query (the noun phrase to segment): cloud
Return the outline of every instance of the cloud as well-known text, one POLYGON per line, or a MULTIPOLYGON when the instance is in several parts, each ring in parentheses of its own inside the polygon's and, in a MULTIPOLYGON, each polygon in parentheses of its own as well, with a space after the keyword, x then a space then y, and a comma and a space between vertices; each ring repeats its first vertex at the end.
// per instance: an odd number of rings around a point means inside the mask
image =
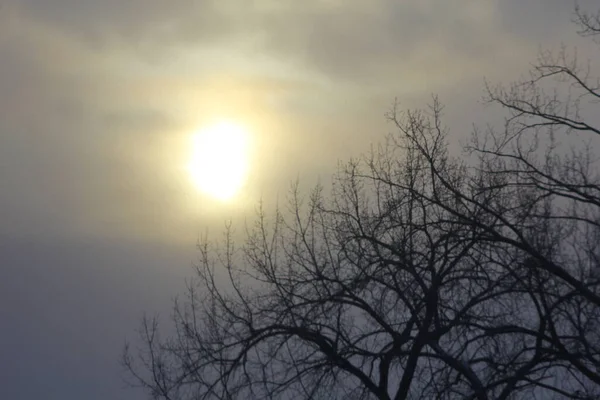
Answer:
POLYGON ((162 42, 170 40, 179 41, 187 37, 195 39, 209 36, 213 37, 219 33, 224 33, 228 31, 221 14, 221 9, 215 1, 192 2, 184 0, 176 0, 167 2, 159 0, 131 0, 126 2, 115 0, 98 1, 58 0, 51 2, 42 2, 35 0, 19 0, 17 8, 25 15, 38 23, 45 24, 59 28, 69 35, 75 36, 91 45, 100 48, 109 45, 114 41, 122 41, 134 44, 141 44, 147 41, 155 41, 162 42))
MULTIPOLYGON (((383 0, 376 2, 349 2, 339 6, 312 12, 291 8, 281 12, 264 15, 262 20, 266 31, 264 39, 266 47, 277 54, 284 55, 309 67, 313 67, 335 79, 359 80, 372 83, 387 78, 393 68, 404 70, 404 66, 413 64, 413 60, 423 57, 424 53, 439 53, 443 48, 459 57, 464 54, 482 52, 481 44, 494 27, 485 20, 478 19, 464 11, 470 8, 463 2, 458 6, 450 6, 443 2, 402 2, 383 0)), ((487 6, 477 8, 493 7, 492 2, 484 2, 487 6)), ((478 16, 492 14, 485 10, 478 16)), ((455 58, 445 59, 449 62, 453 62, 455 58)), ((429 64, 421 67, 428 68, 429 64)))
MULTIPOLYGON (((192 2, 181 0, 82 1, 78 0, 13 0, 1 10, 0 46, 3 58, 0 84, 0 150, 4 195, 0 201, 0 208, 11 216, 11 230, 52 232, 56 227, 73 232, 124 230, 136 235, 152 226, 163 226, 166 233, 187 217, 180 200, 185 184, 175 165, 185 150, 183 136, 212 115, 228 113, 255 124, 264 144, 257 172, 261 176, 257 188, 291 180, 301 171, 327 174, 338 159, 366 148, 389 130, 382 116, 396 95, 406 107, 421 105, 431 93, 443 93, 442 99, 461 109, 450 113, 455 121, 471 120, 465 99, 478 100, 483 77, 506 77, 531 60, 538 43, 526 36, 516 38, 506 23, 522 9, 514 2, 461 0, 457 2, 380 0, 371 2, 322 0, 292 1, 259 0, 252 2, 227 0, 192 2)), ((523 10, 532 20, 519 22, 519 28, 543 30, 557 18, 568 18, 570 7, 551 1, 551 21, 536 17, 544 2, 539 1, 523 10)))
MULTIPOLYGON (((473 121, 483 123, 490 120, 478 105, 484 76, 495 82, 512 80, 527 70, 539 47, 573 39, 574 28, 569 21, 573 4, 559 0, 299 0, 4 0, 0 10, 0 251, 7 267, 0 268, 0 304, 9 305, 0 315, 10 330, 2 351, 18 361, 8 375, 0 373, 3 388, 23 396, 23 377, 36 377, 36 384, 25 387, 32 398, 42 392, 46 398, 82 398, 91 387, 97 398, 118 398, 118 388, 105 384, 113 378, 114 361, 122 338, 143 308, 153 312, 169 297, 185 272, 172 268, 187 268, 197 235, 209 227, 212 238, 219 239, 224 219, 248 216, 261 195, 267 204, 283 203, 291 181, 299 175, 304 190, 319 178, 326 184, 338 161, 365 151, 392 129, 382 116, 396 96, 404 107, 420 107, 436 92, 447 105, 446 118, 454 139, 468 133, 473 121), (203 123, 218 116, 237 118, 253 128, 257 150, 250 180, 239 206, 220 206, 196 192, 181 169, 186 157, 186 138, 203 123), (73 376, 82 384, 73 387, 73 376), (47 336, 38 341, 40 330, 47 336)), ((581 1, 593 6, 596 0, 581 1)))
MULTIPOLYGON (((502 50, 504 44, 502 33, 502 2, 463 0, 458 2, 377 0, 372 2, 316 0, 302 2, 265 0, 252 2, 227 0, 194 2, 179 0, 168 2, 158 0, 102 1, 57 0, 51 3, 32 0, 22 0, 20 7, 23 13, 39 23, 50 25, 93 46, 126 46, 129 51, 144 54, 160 54, 171 58, 174 49, 182 47, 227 45, 238 50, 288 61, 293 67, 314 70, 336 80, 344 79, 374 84, 389 77, 394 70, 406 73, 418 65, 432 74, 440 71, 440 63, 449 64, 450 69, 457 69, 457 65, 466 66, 502 50)), ((507 9, 508 16, 513 17, 513 9, 507 9)))

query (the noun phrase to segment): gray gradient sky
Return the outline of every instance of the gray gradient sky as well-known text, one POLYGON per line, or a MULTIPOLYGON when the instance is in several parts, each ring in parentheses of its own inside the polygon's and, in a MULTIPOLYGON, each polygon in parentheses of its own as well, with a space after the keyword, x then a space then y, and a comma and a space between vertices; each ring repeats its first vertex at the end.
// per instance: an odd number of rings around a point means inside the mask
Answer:
POLYGON ((480 106, 483 80, 507 83, 525 73, 541 47, 556 49, 562 43, 577 45, 583 57, 589 45, 577 39, 571 20, 574 2, 561 0, 347 0, 202 0, 3 0, 0 9, 0 399, 138 399, 139 392, 123 389, 117 360, 125 338, 131 337, 143 311, 167 313, 169 303, 191 271, 196 238, 207 230, 217 237, 227 218, 238 220, 252 213, 261 196, 268 205, 285 195, 290 182, 298 177, 308 187, 317 179, 327 182, 338 161, 366 151, 390 130, 383 116, 396 96, 403 107, 424 106, 433 92, 446 104, 447 122, 456 141, 468 135, 471 124, 497 118, 497 111, 480 106), (225 205, 198 192, 185 171, 190 135, 214 118, 230 118, 248 127, 253 138, 250 178, 234 202, 225 205))

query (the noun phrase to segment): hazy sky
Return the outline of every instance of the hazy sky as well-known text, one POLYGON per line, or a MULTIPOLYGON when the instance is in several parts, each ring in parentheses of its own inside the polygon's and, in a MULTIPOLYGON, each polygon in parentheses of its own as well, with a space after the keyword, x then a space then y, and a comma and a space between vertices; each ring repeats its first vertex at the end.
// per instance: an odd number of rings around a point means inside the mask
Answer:
POLYGON ((403 107, 424 106, 433 92, 446 104, 447 122, 456 141, 468 134, 471 125, 497 117, 495 110, 480 106, 483 80, 508 83, 526 72, 541 46, 556 49, 562 43, 579 45, 581 57, 585 57, 586 42, 578 41, 571 23, 573 2, 562 0, 302 0, 2 0, 0 12, 0 399, 135 399, 140 393, 123 389, 117 360, 124 340, 131 336, 143 311, 165 311, 190 271, 196 238, 207 230, 217 237, 227 218, 239 219, 252 212, 261 196, 268 205, 285 195, 290 182, 298 177, 307 189, 318 179, 328 182, 337 162, 366 151, 391 129, 383 117, 396 96, 403 107), (186 170, 191 134, 217 118, 229 118, 249 128, 252 142, 251 165, 247 183, 234 202, 223 204, 204 195, 194 187, 186 170))

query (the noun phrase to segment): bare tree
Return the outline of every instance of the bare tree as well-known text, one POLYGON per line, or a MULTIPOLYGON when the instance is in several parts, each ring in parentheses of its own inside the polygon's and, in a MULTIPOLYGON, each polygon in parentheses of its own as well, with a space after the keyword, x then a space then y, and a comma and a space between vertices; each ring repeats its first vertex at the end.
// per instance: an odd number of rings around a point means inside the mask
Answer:
MULTIPOLYGON (((533 398, 590 399, 600 397, 600 178, 592 142, 600 139, 600 128, 590 119, 600 94, 591 73, 563 50, 556 56, 543 52, 530 78, 506 88, 487 88, 489 102, 503 106, 510 114, 502 130, 475 131, 466 150, 476 162, 450 156, 442 120, 443 108, 436 98, 427 110, 400 112, 396 107, 387 115, 397 131, 367 156, 341 166, 329 196, 319 186, 305 198, 294 185, 287 210, 279 210, 271 219, 260 210, 256 224, 248 229, 246 242, 237 248, 228 230, 221 247, 202 241, 196 275, 184 300, 174 306, 174 335, 161 339, 156 319, 144 319, 139 352, 127 347, 122 360, 131 375, 155 397, 168 400, 197 399, 529 399, 533 398)), ((600 35, 598 17, 576 9, 576 20, 584 36, 600 35)))

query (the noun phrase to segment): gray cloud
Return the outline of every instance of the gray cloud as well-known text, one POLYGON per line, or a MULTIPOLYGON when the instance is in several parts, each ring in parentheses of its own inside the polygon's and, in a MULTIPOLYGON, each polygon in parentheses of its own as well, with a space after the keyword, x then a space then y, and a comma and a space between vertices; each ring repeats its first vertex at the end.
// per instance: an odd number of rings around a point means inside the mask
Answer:
MULTIPOLYGON (((0 135, 3 169, 0 175, 7 194, 0 199, 0 207, 8 211, 12 230, 52 230, 59 225, 65 230, 145 226, 146 220, 161 217, 166 230, 170 219, 185 219, 170 209, 180 207, 181 183, 174 183, 163 148, 176 140, 171 133, 187 127, 175 99, 185 92, 187 103, 195 97, 199 110, 221 101, 223 108, 245 95, 242 107, 259 107, 268 118, 278 117, 286 132, 271 135, 280 154, 264 164, 274 165, 286 159, 287 167, 261 170, 267 181, 282 182, 302 170, 322 170, 344 156, 349 146, 355 153, 388 130, 381 116, 395 95, 407 106, 419 105, 434 91, 458 107, 456 95, 477 100, 483 76, 499 77, 530 61, 522 58, 538 45, 526 36, 515 40, 512 26, 543 31, 550 21, 568 18, 572 9, 555 1, 546 6, 551 19, 535 18, 542 8, 542 1, 526 7, 513 2, 460 0, 460 5, 434 1, 402 2, 384 0, 372 3, 324 1, 295 2, 185 1, 94 1, 56 0, 52 2, 25 0, 9 4, 4 20, 11 18, 0 43, 4 61, 0 81, 0 135), (210 52, 203 68, 191 66, 180 76, 189 55, 218 45, 224 49, 219 53, 210 52), (282 77, 274 78, 271 71, 250 66, 265 59, 277 60, 284 72, 282 77), (212 79, 219 74, 229 78, 232 88, 210 87, 212 79)), ((453 121, 463 121, 462 109, 454 112, 453 121)))
POLYGON ((428 63, 419 67, 440 72, 440 62, 465 64, 493 56, 502 50, 504 34, 519 26, 533 32, 548 25, 531 15, 541 8, 552 11, 552 21, 564 19, 564 12, 569 6, 552 1, 549 7, 541 2, 534 2, 526 6, 511 4, 507 2, 462 0, 457 3, 429 1, 400 2, 391 0, 368 2, 307 1, 302 3, 287 1, 213 1, 192 2, 181 0, 172 2, 135 0, 102 2, 67 0, 44 2, 25 0, 20 3, 22 12, 36 21, 50 25, 95 46, 126 45, 131 52, 164 54, 166 58, 172 55, 172 49, 184 45, 212 45, 227 43, 242 47, 247 52, 267 55, 286 60, 299 68, 315 69, 335 79, 346 79, 375 83, 397 71, 411 70, 417 62, 428 63))
POLYGON ((161 44, 168 42, 169 44, 187 38, 191 40, 206 37, 215 37, 228 31, 227 19, 218 3, 214 1, 193 2, 180 0, 166 2, 158 0, 136 0, 120 1, 116 0, 98 1, 58 0, 50 2, 42 2, 35 0, 20 0, 17 7, 23 14, 39 23, 51 25, 71 36, 74 36, 94 46, 101 48, 110 44, 114 41, 123 41, 135 45, 155 41, 161 44))
POLYGON ((488 25, 484 31, 485 22, 464 14, 465 7, 454 7, 447 3, 380 1, 375 3, 350 2, 351 6, 332 7, 327 10, 316 13, 302 13, 292 9, 287 12, 265 16, 268 32, 272 33, 265 39, 267 46, 277 53, 283 53, 294 59, 315 66, 333 78, 359 79, 374 82, 388 77, 393 68, 403 69, 404 65, 412 65, 412 60, 422 52, 435 52, 445 48, 450 53, 458 55, 483 53, 482 43, 494 28, 488 25), (437 48, 431 49, 432 43, 437 48))
POLYGON ((382 116, 397 95, 403 107, 421 106, 436 92, 447 105, 447 121, 456 138, 468 134, 472 122, 485 123, 499 114, 478 107, 483 77, 507 82, 524 72, 540 46, 574 38, 574 28, 569 21, 573 4, 557 0, 362 1, 311 0, 301 1, 261 0, 166 1, 160 0, 10 0, 0 7, 0 260, 0 325, 13 328, 8 333, 0 332, 0 359, 19 359, 10 375, 0 373, 1 397, 14 398, 25 383, 18 377, 35 375, 35 384, 26 389, 32 398, 43 392, 46 398, 89 398, 84 391, 98 389, 98 398, 119 398, 118 384, 105 385, 106 380, 117 379, 116 358, 124 331, 129 332, 142 308, 152 311, 171 295, 193 256, 188 250, 207 225, 216 237, 227 217, 245 216, 262 194, 268 203, 285 196, 289 182, 299 175, 307 188, 318 176, 326 183, 338 160, 364 151, 391 129, 382 116), (178 169, 189 131, 218 112, 229 113, 255 126, 259 151, 244 207, 221 207, 195 193, 178 169), (85 383, 72 387, 72 376, 85 383), (86 372, 83 362, 94 367, 86 372))

